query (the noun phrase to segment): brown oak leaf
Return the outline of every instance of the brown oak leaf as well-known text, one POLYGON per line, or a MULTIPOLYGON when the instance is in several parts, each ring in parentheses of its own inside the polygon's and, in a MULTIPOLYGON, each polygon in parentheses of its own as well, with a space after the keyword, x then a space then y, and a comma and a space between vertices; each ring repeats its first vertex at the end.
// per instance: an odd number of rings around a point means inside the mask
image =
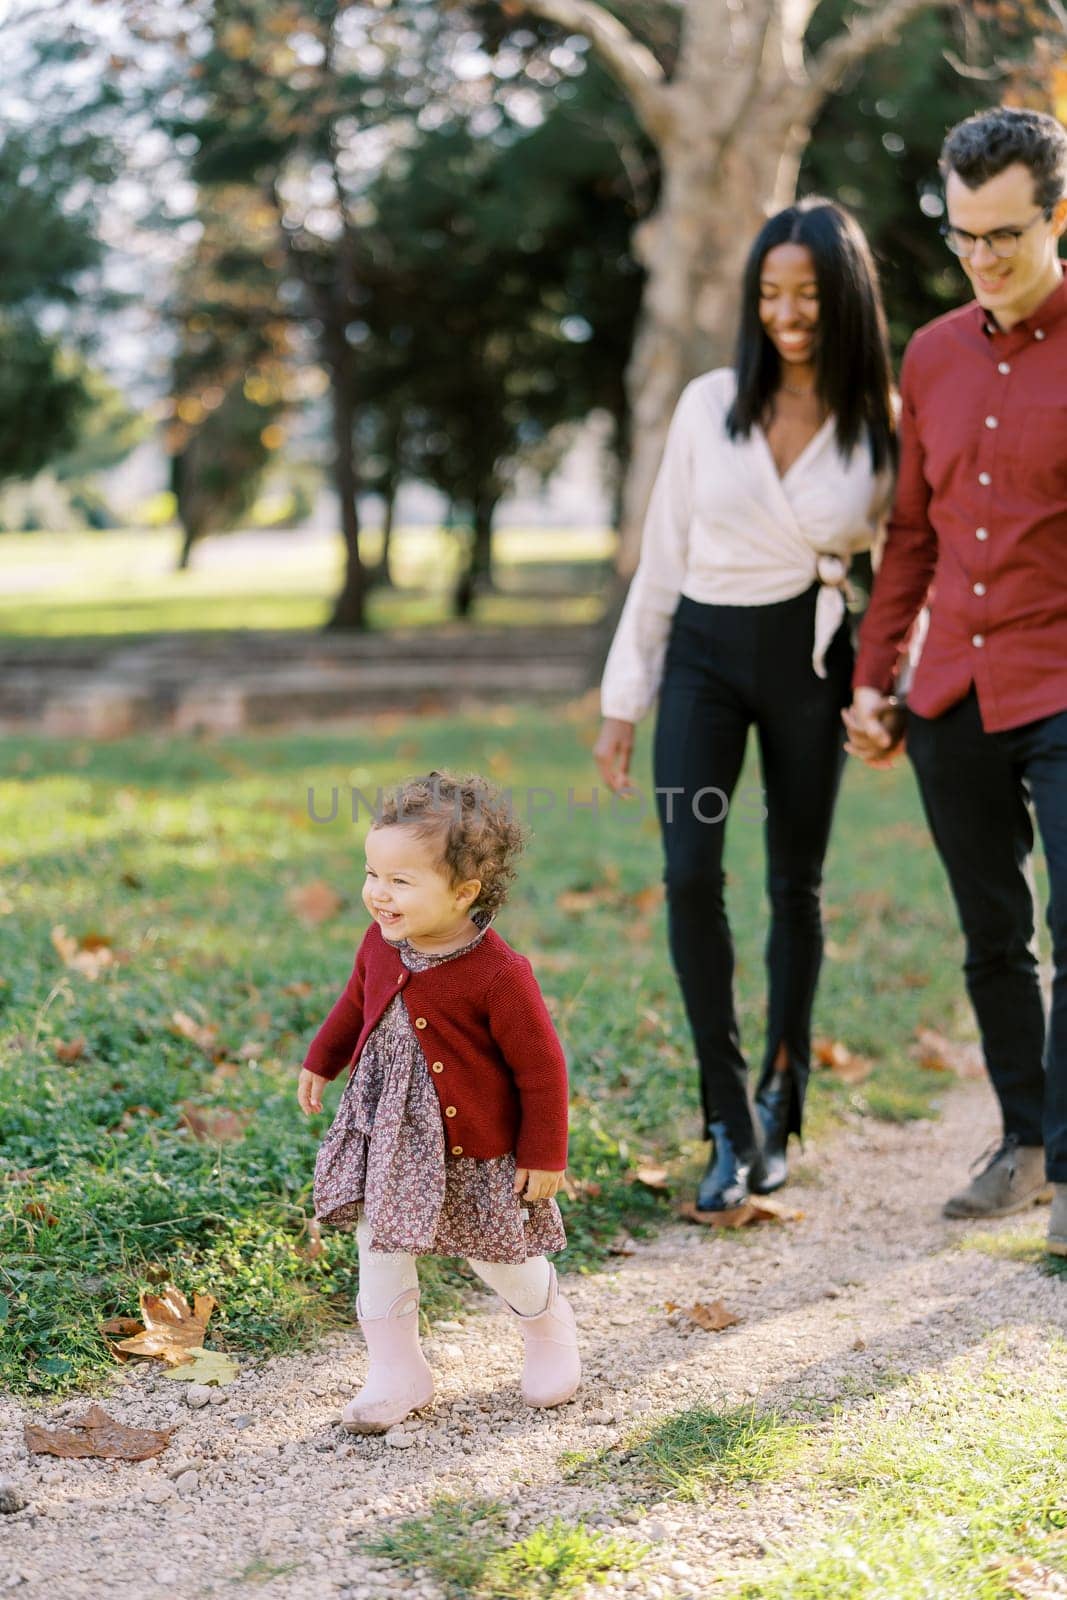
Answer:
POLYGON ((207 1323, 218 1302, 209 1294, 195 1294, 192 1310, 185 1296, 173 1285, 167 1284, 160 1296, 142 1292, 140 1299, 141 1313, 144 1325, 143 1331, 120 1341, 117 1348, 130 1354, 157 1357, 172 1365, 179 1365, 190 1358, 188 1352, 205 1344, 207 1323))
POLYGON ((742 1319, 730 1311, 722 1300, 715 1300, 709 1304, 698 1302, 690 1307, 683 1308, 668 1301, 666 1308, 668 1312, 681 1311, 683 1316, 694 1325, 708 1332, 720 1332, 731 1326, 739 1324, 742 1319))
POLYGON ((344 904, 343 897, 324 880, 314 880, 306 884, 290 889, 286 896, 286 906, 301 921, 309 926, 317 926, 336 916, 344 904))
POLYGON ((915 1049, 920 1065, 927 1070, 950 1073, 962 1079, 980 1080, 986 1077, 981 1047, 976 1043, 962 1043, 952 1040, 934 1029, 919 1028, 916 1035, 915 1049))
POLYGON ((111 1417, 99 1406, 93 1405, 82 1417, 61 1428, 51 1429, 27 1423, 23 1431, 28 1450, 34 1454, 50 1454, 65 1458, 81 1458, 90 1457, 138 1462, 159 1454, 168 1446, 173 1429, 159 1430, 128 1427, 111 1417))

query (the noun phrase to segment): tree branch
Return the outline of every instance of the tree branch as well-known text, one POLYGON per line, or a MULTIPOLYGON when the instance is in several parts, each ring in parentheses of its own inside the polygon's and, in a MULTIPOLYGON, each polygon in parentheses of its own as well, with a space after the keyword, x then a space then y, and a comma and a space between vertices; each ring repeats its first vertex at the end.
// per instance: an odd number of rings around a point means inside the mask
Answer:
POLYGON ((595 0, 501 0, 501 9, 507 14, 525 11, 588 39, 602 62, 621 85, 649 136, 656 140, 663 129, 667 111, 667 79, 663 66, 651 50, 636 38, 620 20, 595 0))
POLYGON ((851 67, 860 63, 870 54, 895 40, 903 26, 913 17, 936 6, 947 8, 953 0, 876 0, 875 4, 854 14, 844 30, 829 40, 816 55, 809 68, 808 102, 817 105, 837 88, 851 67))

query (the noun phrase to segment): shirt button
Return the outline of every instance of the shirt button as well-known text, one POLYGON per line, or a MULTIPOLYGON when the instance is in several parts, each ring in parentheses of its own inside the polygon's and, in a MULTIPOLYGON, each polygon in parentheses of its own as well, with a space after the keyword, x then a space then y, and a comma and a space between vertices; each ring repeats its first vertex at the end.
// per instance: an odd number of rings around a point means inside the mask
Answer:
POLYGON ((436 1061, 431 1064, 431 1070, 435 1073, 439 1073, 444 1070, 444 1064, 440 1061, 436 1061))
POLYGON ((449 1106, 445 1108, 445 1113, 446 1117, 453 1118, 457 1115, 457 1108, 454 1106, 449 1106))
POLYGON ((991 476, 988 472, 984 471, 979 474, 978 482, 984 486, 989 486, 991 483, 991 476))
POLYGON ((998 364, 998 372, 1003 375, 1007 375, 1010 374, 1011 368, 1010 363, 1003 361, 998 364))
POLYGON ((423 1017, 417 1017, 415 1020, 415 1026, 419 1029, 425 1029, 427 1025, 427 1019, 423 1017))
POLYGON ((1034 333, 1035 340, 1039 341, 1043 341, 1046 337, 1044 329, 1037 329, 1034 333))
POLYGON ((985 426, 989 429, 996 429, 998 426, 998 418, 991 416, 987 416, 985 420, 985 426))
POLYGON ((973 592, 976 596, 983 597, 986 593, 986 584, 978 582, 973 585, 973 592))
POLYGON ((451 1147, 451 1154, 454 1156, 461 1156, 463 1153, 463 1147, 459 1145, 451 1147))
POLYGON ((980 634, 977 634, 972 637, 972 645, 977 648, 983 647, 985 642, 984 636, 980 634))
POLYGON ((988 530, 984 527, 980 527, 976 529, 975 536, 981 542, 985 542, 989 536, 988 530))

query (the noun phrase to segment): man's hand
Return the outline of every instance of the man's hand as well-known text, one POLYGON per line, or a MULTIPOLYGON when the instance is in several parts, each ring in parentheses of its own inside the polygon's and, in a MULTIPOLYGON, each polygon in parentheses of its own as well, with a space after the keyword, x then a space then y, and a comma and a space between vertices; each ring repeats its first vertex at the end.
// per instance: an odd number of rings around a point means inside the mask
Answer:
POLYGON ((601 730, 593 752, 594 758, 603 781, 613 792, 624 794, 630 790, 630 766, 634 744, 634 724, 621 719, 608 717, 603 719, 601 730))
POLYGON ((842 716, 848 735, 845 750, 873 767, 886 768, 892 765, 904 748, 904 712, 895 696, 887 696, 869 686, 855 689, 852 705, 843 711, 842 716))
POLYGON ((298 1082, 297 1093, 298 1103, 305 1115, 322 1112, 322 1095, 324 1086, 328 1080, 305 1069, 301 1069, 298 1082))
POLYGON ((529 1202, 552 1198, 563 1185, 565 1172, 553 1172, 518 1168, 515 1175, 514 1188, 516 1195, 521 1196, 529 1202))

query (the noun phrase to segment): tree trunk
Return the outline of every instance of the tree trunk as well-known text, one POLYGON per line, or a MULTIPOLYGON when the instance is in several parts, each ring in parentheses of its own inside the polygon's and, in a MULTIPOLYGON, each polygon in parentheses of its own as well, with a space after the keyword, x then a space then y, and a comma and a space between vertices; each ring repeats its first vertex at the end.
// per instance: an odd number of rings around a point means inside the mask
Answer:
POLYGON ((685 384, 700 372, 732 362, 737 333, 743 267, 753 239, 771 211, 791 200, 807 131, 790 126, 780 105, 750 107, 745 141, 724 141, 715 159, 705 142, 693 138, 685 108, 679 116, 679 133, 664 144, 661 199, 657 211, 637 232, 634 246, 647 272, 642 316, 627 371, 632 446, 623 490, 618 565, 621 575, 631 577, 638 561, 643 519, 675 405, 685 384))
POLYGON ((185 524, 182 533, 182 540, 175 570, 179 572, 187 571, 190 565, 192 549, 196 540, 196 530, 189 524, 185 524))
POLYGON ((398 480, 391 475, 381 490, 383 501, 382 541, 380 558, 372 574, 372 582, 375 587, 394 587, 394 580, 391 569, 391 543, 394 525, 396 499, 398 490, 398 480))
POLYGON ((805 52, 805 33, 820 0, 687 0, 681 11, 681 40, 673 77, 610 9, 594 0, 522 0, 525 9, 568 30, 585 34, 629 101, 659 153, 662 178, 658 210, 636 230, 634 247, 647 272, 639 329, 626 375, 632 422, 632 449, 622 497, 618 567, 620 577, 629 578, 637 565, 644 516, 673 410, 687 381, 708 367, 729 363, 735 341, 743 264, 754 235, 768 215, 794 199, 800 159, 822 105, 850 70, 869 53, 893 41, 911 17, 951 0, 882 0, 848 9, 841 30, 810 60, 805 52))
POLYGON ((331 331, 330 356, 332 427, 334 444, 333 479, 338 498, 345 559, 342 587, 336 598, 327 626, 328 630, 360 630, 366 627, 366 576, 361 560, 359 544, 358 482, 354 454, 354 409, 352 401, 354 386, 351 370, 351 352, 345 337, 344 322, 340 321, 331 331))
POLYGON ((493 519, 499 496, 494 490, 480 495, 474 502, 468 562, 457 583, 453 599, 454 615, 464 618, 470 615, 476 596, 493 587, 492 570, 492 535, 493 519))

